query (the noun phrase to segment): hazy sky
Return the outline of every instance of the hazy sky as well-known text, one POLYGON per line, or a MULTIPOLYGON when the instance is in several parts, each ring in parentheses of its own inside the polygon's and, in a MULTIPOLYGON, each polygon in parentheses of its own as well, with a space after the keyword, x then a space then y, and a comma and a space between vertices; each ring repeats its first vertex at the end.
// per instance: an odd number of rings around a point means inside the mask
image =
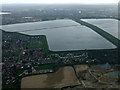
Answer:
POLYGON ((118 3, 118 1, 120 1, 120 0, 6 0, 2 0, 2 3, 5 4, 18 3, 36 3, 40 4, 38 3, 43 4, 52 4, 56 3, 61 4, 66 3, 64 4, 69 3, 74 3, 87 4, 93 4, 98 3, 96 4, 105 3, 118 3))

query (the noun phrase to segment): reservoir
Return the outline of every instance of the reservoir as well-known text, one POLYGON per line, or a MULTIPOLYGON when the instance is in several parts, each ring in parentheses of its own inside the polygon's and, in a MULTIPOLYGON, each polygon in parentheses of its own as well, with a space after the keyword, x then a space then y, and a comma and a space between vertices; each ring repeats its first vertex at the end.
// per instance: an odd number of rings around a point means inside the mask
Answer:
POLYGON ((17 24, 5 25, 1 27, 3 30, 11 32, 18 32, 23 34, 32 35, 45 35, 47 38, 48 45, 50 50, 53 51, 61 51, 78 50, 83 50, 87 49, 88 50, 105 49, 112 49, 117 47, 113 45, 113 44, 89 28, 85 26, 83 26, 76 22, 72 20, 68 19, 62 19, 58 20, 45 21, 39 22, 25 23, 17 24))
POLYGON ((120 35, 119 37, 120 34, 118 30, 118 26, 120 23, 120 21, 115 19, 80 19, 82 20, 89 23, 94 25, 102 29, 112 35, 115 36, 115 37, 120 39, 120 35), (118 35, 118 33, 119 33, 119 34, 118 35))

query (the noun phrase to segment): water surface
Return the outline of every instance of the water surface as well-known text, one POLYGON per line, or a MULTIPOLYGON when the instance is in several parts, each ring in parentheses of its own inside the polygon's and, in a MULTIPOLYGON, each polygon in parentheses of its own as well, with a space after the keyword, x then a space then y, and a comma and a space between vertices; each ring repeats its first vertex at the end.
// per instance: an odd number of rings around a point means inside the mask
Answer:
POLYGON ((120 21, 119 21, 115 19, 80 19, 94 25, 98 26, 99 27, 110 34, 114 36, 115 36, 115 37, 120 39, 120 35, 119 37, 120 33, 118 35, 118 24, 120 24, 120 21))
POLYGON ((17 32, 30 35, 46 35, 49 47, 50 50, 55 51, 60 51, 77 50, 83 50, 88 49, 86 50, 97 49, 106 49, 117 48, 114 45, 104 38, 89 28, 81 25, 78 23, 72 20, 66 19, 62 19, 64 20, 57 20, 47 21, 39 22, 25 23, 19 24, 5 25, 3 26, 3 30, 9 31, 12 32, 17 32))

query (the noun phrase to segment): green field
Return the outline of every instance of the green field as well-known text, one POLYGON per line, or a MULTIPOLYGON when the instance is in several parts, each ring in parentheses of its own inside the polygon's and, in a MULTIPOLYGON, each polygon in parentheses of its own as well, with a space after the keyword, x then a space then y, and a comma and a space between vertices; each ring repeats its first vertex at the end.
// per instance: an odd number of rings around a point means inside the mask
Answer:
POLYGON ((9 52, 11 53, 7 52, 9 53, 3 52, 2 51, 2 56, 18 56, 19 55, 21 51, 17 51, 15 52, 9 52))
POLYGON ((54 65, 42 65, 37 67, 34 69, 38 70, 51 69, 52 69, 56 66, 54 65))
POLYGON ((39 44, 30 44, 29 45, 25 45, 23 46, 26 50, 26 48, 29 49, 39 48, 43 47, 39 44))

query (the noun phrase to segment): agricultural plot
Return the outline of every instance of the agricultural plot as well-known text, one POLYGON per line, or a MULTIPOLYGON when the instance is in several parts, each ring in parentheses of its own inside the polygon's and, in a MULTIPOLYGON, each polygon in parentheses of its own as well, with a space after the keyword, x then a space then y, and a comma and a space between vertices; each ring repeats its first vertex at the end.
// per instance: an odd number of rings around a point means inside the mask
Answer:
POLYGON ((85 78, 86 72, 89 68, 87 65, 74 65, 74 68, 76 72, 77 77, 80 79, 81 79, 85 78))
POLYGON ((26 77, 21 80, 21 88, 60 88, 64 87, 69 86, 79 85, 80 84, 78 80, 72 67, 68 66, 67 67, 63 67, 58 70, 57 72, 48 74, 43 74, 39 75, 31 76, 26 77))
POLYGON ((81 71, 84 71, 90 68, 86 65, 76 65, 74 66, 77 73, 81 71))
POLYGON ((119 21, 115 19, 80 19, 82 20, 89 23, 99 27, 100 28, 112 35, 115 36, 115 37, 120 39, 120 35, 119 37, 120 34, 118 30, 119 30, 118 27, 118 26, 120 23, 120 21, 119 21))

